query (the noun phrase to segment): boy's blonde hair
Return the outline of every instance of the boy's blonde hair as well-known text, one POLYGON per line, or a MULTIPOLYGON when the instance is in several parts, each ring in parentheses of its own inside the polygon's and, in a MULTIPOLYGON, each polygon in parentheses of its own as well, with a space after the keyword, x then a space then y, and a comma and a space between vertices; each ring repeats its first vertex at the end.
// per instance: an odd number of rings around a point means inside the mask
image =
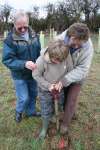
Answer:
POLYGON ((61 62, 65 60, 67 58, 69 51, 69 47, 65 44, 63 40, 57 40, 49 42, 48 47, 48 51, 50 59, 56 59, 61 62))

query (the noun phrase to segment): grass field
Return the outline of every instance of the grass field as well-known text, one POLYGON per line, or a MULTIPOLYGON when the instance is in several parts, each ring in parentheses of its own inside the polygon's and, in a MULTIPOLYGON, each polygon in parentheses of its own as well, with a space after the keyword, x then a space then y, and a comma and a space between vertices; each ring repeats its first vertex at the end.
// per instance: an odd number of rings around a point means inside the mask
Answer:
MULTIPOLYGON (((34 137, 35 133, 40 130, 41 124, 41 119, 33 118, 25 119, 24 118, 20 124, 16 124, 14 120, 15 110, 15 101, 16 103, 15 93, 12 80, 11 79, 9 71, 2 64, 0 60, 0 150, 53 150, 57 150, 57 146, 59 143, 60 138, 61 138, 59 134, 53 136, 46 137, 48 138, 43 141, 36 141, 34 137)), ((65 150, 100 150, 100 53, 95 52, 91 69, 89 76, 80 94, 79 101, 77 108, 77 112, 76 113, 77 119, 72 121, 69 131, 70 131, 69 136, 69 143, 68 148, 65 148, 65 150)), ((2 42, 0 45, 0 59, 1 61, 2 46, 2 42)), ((97 45, 98 44, 94 43, 95 48, 95 50, 97 45)))

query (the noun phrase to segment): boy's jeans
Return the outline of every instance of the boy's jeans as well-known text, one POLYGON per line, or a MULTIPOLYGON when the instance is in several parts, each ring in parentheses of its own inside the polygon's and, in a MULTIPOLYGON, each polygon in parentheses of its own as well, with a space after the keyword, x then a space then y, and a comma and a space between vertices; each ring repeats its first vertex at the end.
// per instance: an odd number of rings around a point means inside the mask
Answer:
POLYGON ((24 112, 28 115, 30 115, 36 112, 36 108, 35 107, 36 103, 37 91, 37 83, 34 79, 32 80, 14 80, 14 82, 16 93, 17 100, 16 105, 16 111, 20 113, 23 113, 24 112))
MULTIPOLYGON (((54 112, 54 100, 53 100, 51 92, 47 91, 42 90, 44 89, 39 88, 39 90, 38 94, 40 98, 41 112, 42 118, 47 118, 51 119, 52 116, 54 112)), ((63 89, 59 94, 59 102, 58 100, 59 107, 60 109, 63 105, 64 101, 64 96, 63 89)))

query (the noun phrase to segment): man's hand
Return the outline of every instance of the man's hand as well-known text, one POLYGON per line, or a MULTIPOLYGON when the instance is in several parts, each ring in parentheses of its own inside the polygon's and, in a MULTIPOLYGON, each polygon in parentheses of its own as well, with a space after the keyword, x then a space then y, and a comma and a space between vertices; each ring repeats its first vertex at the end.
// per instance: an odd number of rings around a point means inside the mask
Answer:
POLYGON ((31 61, 27 61, 25 64, 25 67, 30 70, 32 70, 36 69, 37 65, 31 61))
POLYGON ((59 91, 60 92, 63 87, 62 82, 59 81, 59 82, 55 84, 55 89, 59 91))

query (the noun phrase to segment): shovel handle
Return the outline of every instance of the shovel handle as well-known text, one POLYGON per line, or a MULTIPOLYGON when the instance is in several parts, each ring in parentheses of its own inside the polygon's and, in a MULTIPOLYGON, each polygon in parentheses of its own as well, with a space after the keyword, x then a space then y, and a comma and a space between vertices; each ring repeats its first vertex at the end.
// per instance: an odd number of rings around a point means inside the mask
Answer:
POLYGON ((54 89, 53 89, 51 93, 52 93, 52 96, 55 101, 58 101, 59 99, 59 94, 58 90, 54 89))
POLYGON ((56 121, 56 126, 58 132, 59 129, 59 116, 58 105, 58 101, 54 101, 55 105, 55 109, 56 121))
POLYGON ((59 113, 58 106, 59 94, 58 90, 54 89, 53 89, 51 94, 52 94, 53 99, 54 99, 55 108, 56 122, 56 126, 58 132, 59 129, 59 113))

